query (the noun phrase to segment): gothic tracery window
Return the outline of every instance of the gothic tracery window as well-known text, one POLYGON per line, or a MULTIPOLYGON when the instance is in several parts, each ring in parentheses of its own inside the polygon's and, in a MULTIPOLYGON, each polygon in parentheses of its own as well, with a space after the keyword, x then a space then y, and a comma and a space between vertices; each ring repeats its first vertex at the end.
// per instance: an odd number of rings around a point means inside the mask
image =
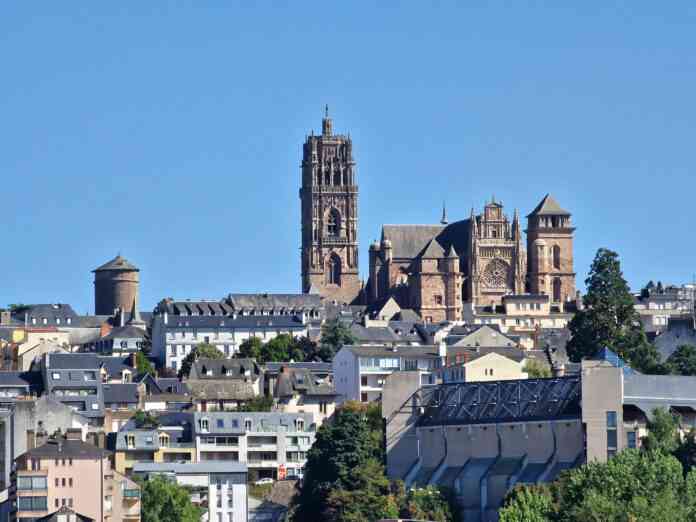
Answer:
POLYGON ((553 256, 553 265, 554 269, 559 270, 560 270, 561 266, 561 253, 560 248, 558 245, 554 245, 552 250, 553 256))
POLYGON ((327 264, 326 270, 326 274, 327 284, 331 284, 340 285, 341 273, 341 259, 334 252, 329 258, 327 264))
POLYGON ((508 286, 509 276, 508 278, 509 270, 509 265, 500 259, 496 258, 489 262, 484 270, 483 277, 483 285, 489 288, 504 288, 508 286))
POLYGON ((332 209, 328 214, 327 223, 327 234, 330 236, 338 236, 340 231, 340 215, 336 209, 332 209))

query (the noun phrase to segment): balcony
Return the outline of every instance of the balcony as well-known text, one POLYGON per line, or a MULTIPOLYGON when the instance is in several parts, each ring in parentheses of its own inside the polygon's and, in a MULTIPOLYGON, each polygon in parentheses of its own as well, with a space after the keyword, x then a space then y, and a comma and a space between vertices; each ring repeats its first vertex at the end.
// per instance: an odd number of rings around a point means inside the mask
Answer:
POLYGON ((141 495, 141 493, 139 489, 124 489, 123 492, 123 498, 126 499, 139 499, 141 495))

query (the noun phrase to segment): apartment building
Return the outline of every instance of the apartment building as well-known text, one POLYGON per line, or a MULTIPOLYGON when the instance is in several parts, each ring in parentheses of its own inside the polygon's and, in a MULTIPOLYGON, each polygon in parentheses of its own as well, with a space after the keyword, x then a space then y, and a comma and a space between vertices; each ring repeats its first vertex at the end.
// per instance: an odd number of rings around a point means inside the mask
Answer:
POLYGON ((274 391, 275 407, 280 411, 288 413, 311 413, 319 426, 327 419, 331 417, 335 411, 337 395, 333 382, 327 377, 318 377, 309 368, 296 368, 281 366, 275 382, 274 391))
POLYGON ((346 345, 341 348, 334 358, 333 363, 334 382, 339 401, 352 400, 364 402, 380 400, 385 379, 394 372, 407 371, 413 371, 419 374, 421 384, 435 384, 434 372, 440 368, 446 355, 446 347, 442 342, 440 346, 396 346, 346 345))
POLYGON ((29 522, 46 517, 62 508, 68 508, 98 522, 140 521, 140 489, 136 483, 112 469, 109 452, 82 441, 56 438, 37 448, 32 449, 17 458, 11 499, 16 509, 11 520, 29 522))
POLYGON ((194 464, 178 463, 136 463, 133 472, 134 476, 147 479, 157 476, 162 476, 186 487, 190 492, 192 503, 206 509, 205 520, 212 522, 247 522, 248 518, 247 493, 247 467, 244 463, 236 462, 221 462, 209 461, 194 464))
POLYGON ((194 417, 194 430, 197 462, 220 461, 244 462, 248 467, 250 480, 267 477, 275 479, 294 478, 302 477, 307 453, 314 441, 317 428, 313 414, 307 413, 248 412, 195 412, 194 417))
POLYGON ((239 405, 260 395, 263 390, 263 371, 254 359, 217 359, 199 358, 192 366, 189 376, 185 382, 191 392, 192 401, 196 411, 223 411, 237 409, 239 405))
POLYGON ((188 301, 164 301, 159 304, 153 316, 152 337, 152 354, 163 366, 176 370, 180 369, 181 363, 194 347, 201 343, 212 344, 229 358, 238 352, 240 344, 251 337, 256 337, 266 342, 281 334, 288 334, 292 336, 306 336, 313 320, 309 313, 269 315, 271 311, 281 312, 280 308, 264 308, 260 310, 243 308, 238 312, 226 302, 186 300, 188 301))
POLYGON ((95 354, 47 354, 42 358, 41 369, 44 386, 44 392, 52 399, 69 406, 90 420, 90 425, 96 427, 102 426, 104 417, 104 398, 99 361, 95 354))

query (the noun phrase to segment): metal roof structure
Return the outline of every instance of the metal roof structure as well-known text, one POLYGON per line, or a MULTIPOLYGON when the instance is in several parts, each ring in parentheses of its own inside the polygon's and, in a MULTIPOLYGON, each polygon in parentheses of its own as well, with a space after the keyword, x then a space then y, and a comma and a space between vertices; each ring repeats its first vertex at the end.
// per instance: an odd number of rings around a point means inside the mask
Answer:
POLYGON ((580 418, 581 385, 579 376, 567 377, 445 384, 423 389, 422 412, 417 426, 457 425, 572 418, 580 418))

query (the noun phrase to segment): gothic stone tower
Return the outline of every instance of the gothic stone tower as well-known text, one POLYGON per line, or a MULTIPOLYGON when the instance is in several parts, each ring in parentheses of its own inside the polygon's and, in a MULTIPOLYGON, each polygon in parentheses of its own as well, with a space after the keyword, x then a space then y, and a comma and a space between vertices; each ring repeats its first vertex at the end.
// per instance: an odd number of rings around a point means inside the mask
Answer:
POLYGON ((486 204, 482 215, 475 216, 472 208, 470 220, 469 243, 469 275, 467 282, 465 300, 473 302, 476 306, 499 305, 504 295, 523 293, 525 288, 526 265, 518 214, 516 210, 512 225, 503 211, 503 205, 493 199, 490 203, 486 204))
POLYGON ((361 290, 358 268, 358 249, 357 230, 358 218, 357 205, 358 189, 355 179, 355 164, 352 153, 352 142, 349 136, 333 134, 333 121, 328 117, 328 106, 322 124, 322 135, 316 136, 312 133, 306 140, 303 147, 301 199, 302 244, 301 253, 302 292, 317 291, 321 296, 341 302, 350 303, 357 298, 361 290))
POLYGON ((120 255, 116 257, 93 271, 94 277, 95 315, 112 315, 118 307, 124 313, 134 307, 138 301, 139 285, 139 269, 120 255))
POLYGON ((562 303, 575 298, 575 275, 573 267, 573 233, 575 229, 571 224, 571 214, 560 207, 553 197, 547 194, 533 211, 528 216, 527 240, 528 244, 528 276, 529 292, 537 294, 550 294, 552 303, 562 303))

